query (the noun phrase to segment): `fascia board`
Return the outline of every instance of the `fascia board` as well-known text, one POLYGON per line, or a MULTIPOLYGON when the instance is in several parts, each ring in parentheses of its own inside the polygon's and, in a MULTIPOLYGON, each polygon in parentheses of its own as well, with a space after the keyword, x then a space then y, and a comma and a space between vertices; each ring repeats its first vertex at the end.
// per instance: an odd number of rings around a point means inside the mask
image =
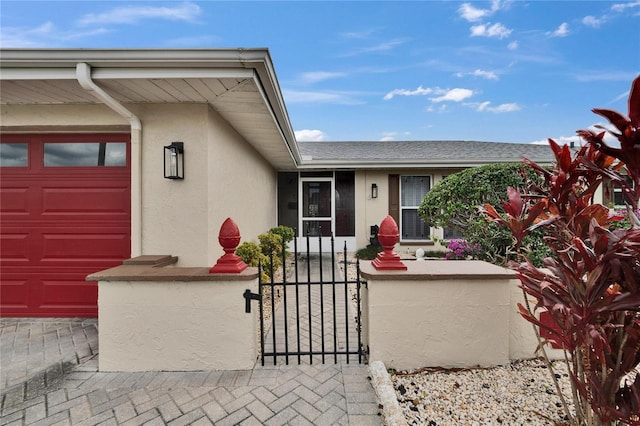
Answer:
MULTIPOLYGON (((204 68, 193 69, 185 68, 96 68, 92 70, 92 79, 99 80, 138 79, 177 79, 200 78, 204 79, 209 78, 237 78, 241 79, 254 77, 254 73, 252 69, 239 68, 224 68, 226 69, 204 68)), ((3 68, 0 72, 0 79, 5 80, 76 80, 75 68, 3 68)))
POLYGON ((36 68, 38 69, 30 68, 6 68, 2 67, 0 70, 0 80, 76 80, 75 68, 36 68))
MULTIPOLYGON (((431 169, 446 168, 467 168, 480 166, 497 163, 518 163, 522 162, 522 158, 517 159, 491 159, 463 161, 446 161, 446 160, 435 162, 397 161, 311 161, 303 161, 299 166, 300 169, 337 169, 341 168, 350 169, 414 169, 427 168, 431 169)), ((553 164, 547 159, 538 159, 532 158, 531 160, 543 166, 553 164)))
POLYGON ((15 67, 63 67, 74 66, 79 62, 86 62, 93 67, 159 67, 211 67, 212 63, 217 67, 253 68, 252 64, 267 60, 269 57, 267 48, 254 48, 250 49, 1 49, 0 54, 4 66, 10 64, 15 67))

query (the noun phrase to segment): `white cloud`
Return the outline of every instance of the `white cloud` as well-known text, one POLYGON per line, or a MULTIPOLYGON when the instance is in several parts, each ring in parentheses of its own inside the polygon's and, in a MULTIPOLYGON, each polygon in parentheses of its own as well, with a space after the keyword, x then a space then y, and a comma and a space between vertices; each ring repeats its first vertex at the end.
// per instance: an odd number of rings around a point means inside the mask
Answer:
POLYGON ((283 94, 287 104, 300 103, 327 103, 331 104, 354 105, 365 103, 355 98, 353 93, 341 92, 337 92, 305 91, 283 90, 283 94))
POLYGON ((461 17, 465 19, 470 22, 476 22, 487 16, 491 14, 490 10, 486 9, 481 9, 475 8, 472 4, 468 3, 464 3, 459 7, 458 11, 461 17))
POLYGON ((346 74, 342 72, 333 72, 317 71, 308 72, 302 73, 300 77, 300 81, 305 84, 312 84, 323 81, 336 78, 344 77, 346 74))
POLYGON ((424 88, 420 85, 417 89, 413 90, 401 89, 395 89, 385 95, 383 99, 385 100, 389 100, 396 96, 408 96, 427 95, 433 93, 433 89, 429 88, 424 88))
POLYGON ((547 33, 547 35, 549 35, 552 37, 564 37, 568 35, 569 33, 569 27, 568 23, 564 22, 555 30, 547 33))
POLYGON ((472 72, 464 73, 457 73, 456 76, 458 77, 462 77, 466 75, 470 75, 472 76, 484 78, 490 80, 499 80, 498 76, 495 72, 491 71, 487 71, 479 69, 477 69, 472 72))
POLYGON ((82 26, 112 24, 133 24, 145 19, 164 19, 174 21, 183 21, 192 22, 200 15, 201 9, 197 4, 186 2, 176 7, 154 6, 130 6, 118 7, 103 13, 94 13, 86 14, 78 20, 77 24, 82 26))
POLYGON ((593 16, 586 16, 582 19, 582 23, 587 26, 595 28, 601 27, 599 26, 606 21, 602 18, 599 19, 593 16))
POLYGON ((470 3, 464 3, 458 8, 458 12, 461 17, 466 20, 470 22, 476 22, 481 20, 492 15, 496 12, 502 9, 506 9, 510 5, 511 1, 507 1, 493 0, 489 9, 481 9, 477 8, 470 3))
POLYGON ((460 102, 474 95, 473 90, 461 88, 455 88, 445 91, 442 96, 437 97, 433 98, 430 98, 432 102, 446 102, 444 101, 460 102))
POLYGON ((425 110, 428 112, 443 113, 447 112, 449 109, 448 104, 440 104, 436 109, 436 107, 432 105, 428 106, 425 110))
POLYGON ((509 103, 501 104, 495 107, 490 106, 490 101, 486 101, 476 105, 476 110, 480 112, 485 112, 502 113, 518 111, 522 108, 516 103, 509 103))
POLYGON ((383 132, 383 136, 378 140, 381 141, 393 141, 397 140, 397 137, 400 136, 406 139, 407 138, 411 135, 411 132, 407 131, 401 132, 393 131, 395 132, 383 132))
POLYGON ((344 55, 345 56, 355 56, 361 54, 371 53, 384 52, 392 50, 397 47, 407 42, 407 39, 396 39, 384 42, 383 42, 373 46, 365 47, 358 49, 356 49, 344 55))
MULTIPOLYGON (((570 145, 572 141, 576 147, 584 146, 588 143, 583 139, 577 135, 571 136, 563 136, 551 138, 552 139, 561 146, 566 144, 570 145)), ((605 133, 604 140, 608 145, 619 148, 620 144, 617 138, 609 133, 605 133)), ((588 127, 588 131, 589 130, 599 133, 604 130, 601 128, 595 128, 596 125, 600 126, 617 131, 610 123, 597 123, 588 127)), ((544 139, 531 142, 532 144, 541 145, 548 145, 548 139, 544 139)))
POLYGON ((511 50, 517 50, 519 46, 519 42, 517 41, 511 41, 507 46, 508 49, 511 50))
POLYGON ((327 140, 327 134, 320 130, 302 129, 304 130, 300 130, 294 131, 295 136, 297 141, 305 141, 310 142, 323 141, 327 140))
POLYGON ((371 35, 375 33, 375 30, 371 29, 367 30, 359 31, 348 32, 342 33, 342 37, 350 39, 366 39, 370 37, 371 35))
POLYGON ((484 37, 497 38, 502 39, 510 36, 512 30, 499 23, 493 24, 493 26, 489 23, 485 24, 481 24, 472 26, 470 30, 472 37, 484 37))
POLYGON ((81 31, 60 31, 52 22, 47 22, 35 28, 13 27, 0 26, 0 45, 3 47, 22 48, 39 47, 54 47, 61 46, 71 41, 87 37, 103 34, 108 32, 105 28, 97 28, 81 31))
POLYGON ((638 7, 640 8, 640 0, 635 0, 637 1, 622 3, 618 3, 611 6, 611 10, 615 12, 624 12, 626 9, 638 7))

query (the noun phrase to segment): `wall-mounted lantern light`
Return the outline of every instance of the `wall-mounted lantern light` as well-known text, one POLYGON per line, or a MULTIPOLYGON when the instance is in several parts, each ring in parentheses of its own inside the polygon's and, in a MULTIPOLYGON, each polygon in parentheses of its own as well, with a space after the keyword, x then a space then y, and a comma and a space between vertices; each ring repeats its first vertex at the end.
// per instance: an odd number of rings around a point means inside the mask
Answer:
POLYGON ((374 199, 378 197, 378 187, 376 183, 372 183, 371 188, 371 198, 374 199))
POLYGON ((184 142, 173 142, 169 145, 164 147, 164 177, 168 179, 184 179, 184 142))

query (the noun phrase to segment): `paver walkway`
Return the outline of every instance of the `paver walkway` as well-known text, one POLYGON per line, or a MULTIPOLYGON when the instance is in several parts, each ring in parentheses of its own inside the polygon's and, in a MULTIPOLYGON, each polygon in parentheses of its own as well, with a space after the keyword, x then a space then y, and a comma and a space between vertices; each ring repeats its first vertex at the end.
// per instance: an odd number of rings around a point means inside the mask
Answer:
POLYGON ((367 366, 354 363, 259 366, 251 370, 233 371, 115 373, 98 372, 98 328, 96 319, 5 319, 0 319, 0 425, 67 425, 120 425, 162 424, 181 425, 237 425, 296 425, 377 425, 381 423, 377 401, 368 377, 367 366))

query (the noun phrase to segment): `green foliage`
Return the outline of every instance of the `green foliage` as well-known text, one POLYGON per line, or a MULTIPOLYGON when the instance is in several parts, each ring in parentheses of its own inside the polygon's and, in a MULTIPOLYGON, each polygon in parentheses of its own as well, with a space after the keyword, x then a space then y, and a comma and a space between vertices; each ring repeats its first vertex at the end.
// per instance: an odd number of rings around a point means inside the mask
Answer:
POLYGON ((507 199, 506 192, 507 187, 524 187, 528 178, 535 178, 535 174, 526 166, 520 163, 508 163, 504 164, 492 164, 463 170, 447 177, 428 192, 419 208, 418 213, 425 222, 441 227, 449 227, 465 232, 470 220, 480 217, 477 207, 486 203, 498 205, 507 199))
POLYGON ((267 232, 269 233, 259 235, 258 238, 260 242, 260 247, 263 255, 266 257, 267 261, 261 265, 270 276, 271 269, 276 270, 281 266, 283 253, 283 246, 282 237, 278 234, 267 232))
MULTIPOLYGON (((242 242, 237 248, 235 254, 241 258, 247 265, 254 267, 258 267, 259 264, 266 265, 268 262, 268 258, 262 252, 261 247, 257 244, 253 242, 242 242)), ((264 281, 269 281, 269 276, 263 271, 261 279, 264 281)))
POLYGON ((246 263, 251 266, 256 267, 260 264, 262 268, 262 281, 268 281, 271 277, 271 273, 276 271, 282 265, 283 255, 287 255, 286 251, 283 251, 286 243, 290 241, 294 238, 294 234, 293 229, 285 226, 277 226, 266 233, 258 235, 259 244, 252 242, 243 242, 236 250, 236 254, 246 263))
POLYGON ((294 230, 290 227, 282 225, 280 225, 269 230, 268 232, 274 234, 280 235, 284 244, 286 244, 293 240, 295 236, 295 234, 294 230))
MULTIPOLYGON (((424 221, 438 226, 451 228, 462 232, 464 239, 473 246, 478 245, 481 249, 475 254, 477 258, 499 265, 506 265, 508 261, 514 259, 513 238, 507 230, 489 222, 477 208, 486 203, 499 206, 507 199, 507 187, 524 188, 528 181, 541 182, 531 168, 522 163, 507 163, 505 164, 492 164, 463 170, 447 177, 427 193, 418 211, 424 221)), ((524 243, 526 251, 531 253, 531 261, 540 266, 543 258, 550 253, 542 239, 543 233, 540 231, 529 236, 524 243)))
POLYGON ((375 259, 378 253, 382 251, 382 247, 379 245, 374 245, 370 244, 363 248, 359 249, 356 253, 356 257, 360 259, 367 260, 371 260, 375 259))

